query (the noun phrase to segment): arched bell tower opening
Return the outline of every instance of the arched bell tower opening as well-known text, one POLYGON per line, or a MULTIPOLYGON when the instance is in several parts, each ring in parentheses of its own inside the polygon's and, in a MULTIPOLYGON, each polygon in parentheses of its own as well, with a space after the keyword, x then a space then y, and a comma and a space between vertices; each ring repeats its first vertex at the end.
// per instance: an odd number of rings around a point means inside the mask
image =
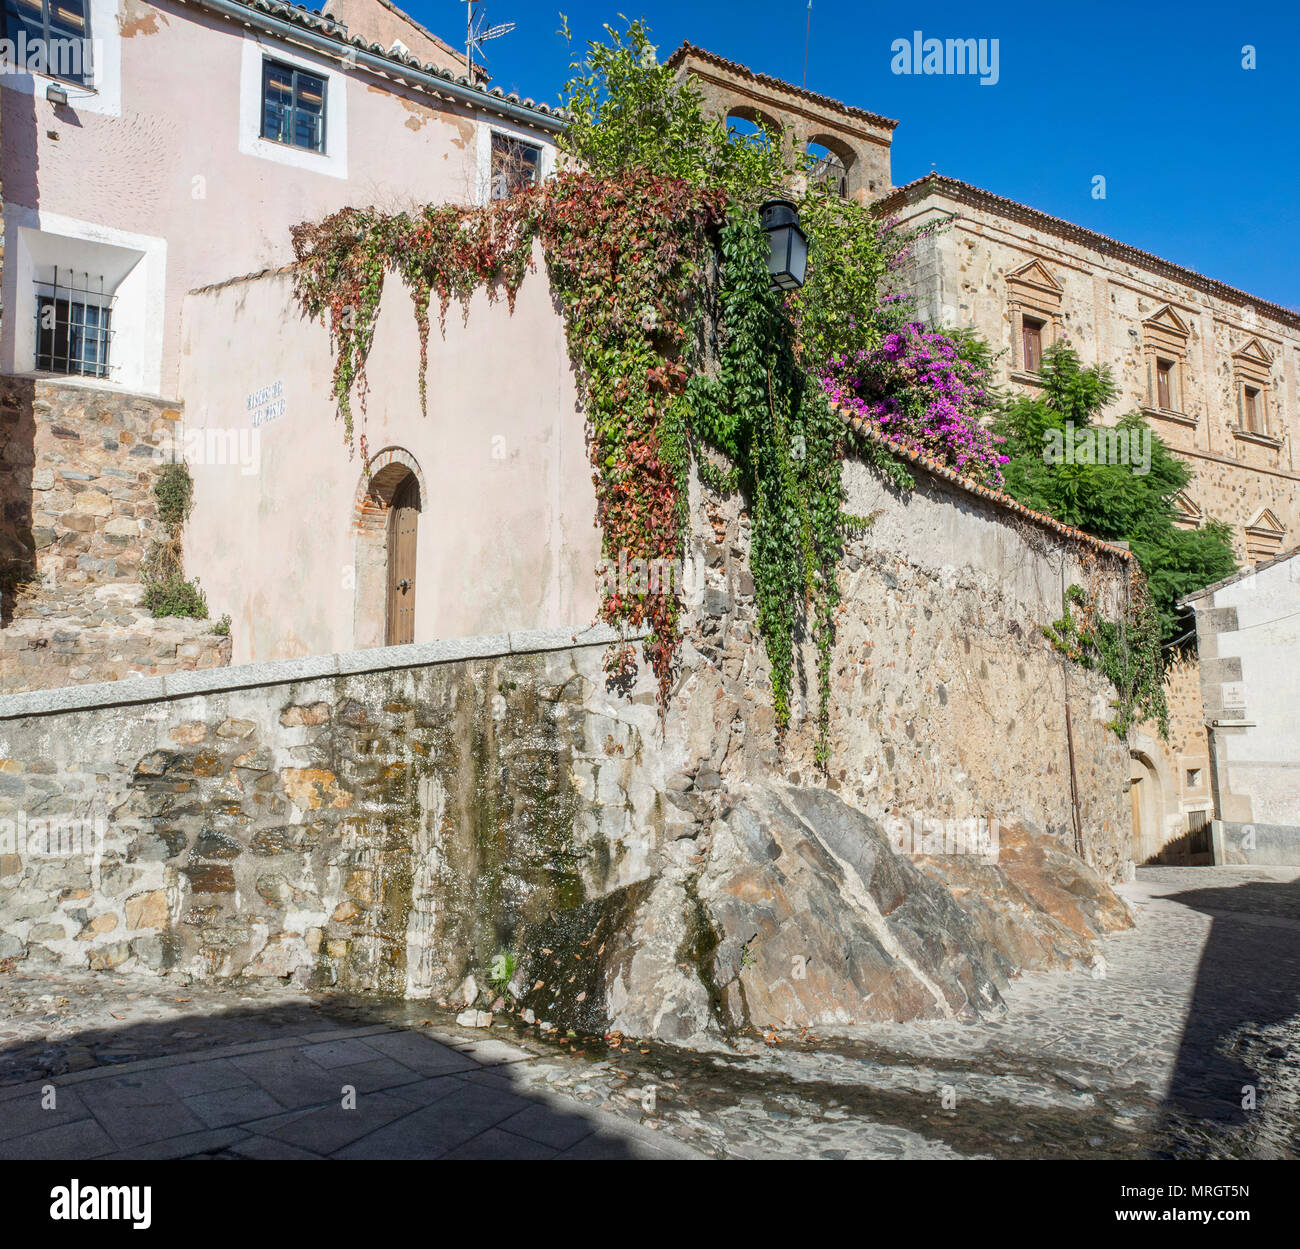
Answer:
POLYGON ((413 642, 416 637, 416 620, 419 518, 428 497, 422 473, 415 459, 402 448, 388 447, 373 457, 362 476, 357 491, 354 520, 355 541, 354 582, 354 646, 359 649, 413 642))
POLYGON ((690 76, 701 95, 705 109, 741 133, 753 133, 756 127, 814 157, 813 178, 831 183, 842 197, 866 204, 887 194, 891 186, 890 149, 895 121, 749 69, 692 45, 683 44, 665 62, 682 76, 690 76))

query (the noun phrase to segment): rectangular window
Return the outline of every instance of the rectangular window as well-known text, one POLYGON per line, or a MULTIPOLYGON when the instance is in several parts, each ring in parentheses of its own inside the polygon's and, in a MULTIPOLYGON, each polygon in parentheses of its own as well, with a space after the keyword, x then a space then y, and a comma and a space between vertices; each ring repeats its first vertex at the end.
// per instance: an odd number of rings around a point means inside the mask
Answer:
POLYGON ((89 0, 3 0, 4 38, 14 45, 8 57, 18 72, 40 73, 49 77, 89 85, 93 80, 89 18, 89 0))
POLYGON ((1026 317, 1022 321, 1022 366, 1025 371, 1038 373, 1042 360, 1042 338, 1044 322, 1026 317))
POLYGON ((263 64, 263 138, 322 154, 325 150, 325 100, 326 84, 324 78, 275 61, 265 60, 263 64))
POLYGON ((506 199, 523 189, 538 182, 540 173, 541 148, 506 135, 494 132, 491 137, 491 198, 495 200, 506 199))
POLYGON ((52 281, 37 281, 37 323, 35 367, 37 371, 102 378, 109 377, 110 361, 112 295, 105 293, 103 280, 55 268, 52 281))
POLYGON ((1262 433, 1262 402, 1260 389, 1245 385, 1243 392, 1243 427, 1247 432, 1262 433))
POLYGON ((1157 383, 1157 406, 1164 411, 1173 411, 1173 389, 1172 385, 1173 363, 1167 360, 1158 359, 1156 363, 1157 383))

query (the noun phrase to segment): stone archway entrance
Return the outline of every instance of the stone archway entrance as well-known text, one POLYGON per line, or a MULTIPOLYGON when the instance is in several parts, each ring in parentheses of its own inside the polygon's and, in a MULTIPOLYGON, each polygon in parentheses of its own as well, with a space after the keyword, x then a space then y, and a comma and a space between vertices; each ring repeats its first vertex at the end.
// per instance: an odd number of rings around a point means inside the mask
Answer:
POLYGON ((355 548, 354 575, 354 646, 359 649, 412 642, 416 636, 416 590, 419 516, 428 498, 421 470, 412 456, 401 448, 389 447, 372 458, 358 485, 354 518, 355 548))

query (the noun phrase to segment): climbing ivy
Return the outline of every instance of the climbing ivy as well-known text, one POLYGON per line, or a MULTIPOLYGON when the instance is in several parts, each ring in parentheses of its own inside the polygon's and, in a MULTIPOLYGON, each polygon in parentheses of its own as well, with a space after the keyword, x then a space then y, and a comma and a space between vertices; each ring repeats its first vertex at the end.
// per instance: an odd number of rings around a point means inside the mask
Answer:
MULTIPOLYGON (((347 438, 353 438, 352 393, 365 405, 365 367, 387 272, 396 272, 412 297, 421 346, 420 393, 425 396, 430 302, 438 296, 440 326, 453 299, 466 310, 476 289, 513 300, 539 240, 561 308, 586 414, 602 548, 608 567, 681 568, 687 529, 687 482, 693 458, 708 485, 742 493, 753 521, 751 558, 762 637, 770 660, 778 728, 789 723, 797 641, 811 637, 818 651, 818 759, 828 759, 830 676, 844 528, 869 523, 842 513, 841 464, 849 434, 816 381, 833 352, 877 347, 885 321, 875 290, 907 241, 809 175, 809 161, 780 135, 738 135, 705 113, 696 84, 659 64, 646 27, 635 22, 575 63, 567 100, 566 167, 546 183, 487 206, 432 205, 407 214, 350 208, 294 230, 296 294, 304 311, 328 324, 334 351, 334 393, 347 438), (810 279, 801 291, 784 295, 771 290, 757 205, 781 187, 798 198, 811 247, 810 279), (720 452, 728 466, 716 471, 700 450, 720 452)), ((644 649, 665 704, 681 637, 682 581, 652 577, 606 581, 600 615, 622 629, 647 628, 644 649)), ((875 442, 866 451, 902 487, 911 477, 875 442)), ((626 686, 634 674, 625 645, 610 658, 610 677, 626 686)))
POLYGON ((1169 736, 1169 713, 1165 692, 1159 616, 1140 567, 1135 565, 1129 572, 1126 600, 1112 621, 1101 612, 1098 592, 1073 583, 1066 591, 1062 617, 1041 629, 1055 650, 1082 667, 1100 669, 1117 691, 1116 714, 1108 726, 1123 739, 1135 724, 1150 720, 1155 722, 1163 739, 1169 736))
MULTIPOLYGON (((316 223, 303 223, 293 228, 295 294, 305 313, 324 320, 331 332, 334 355, 333 392, 349 442, 354 432, 351 398, 354 386, 364 415, 367 388, 365 369, 387 271, 397 272, 411 296, 420 344, 419 390, 422 413, 427 412, 427 355, 432 297, 437 296, 439 326, 443 329, 450 302, 458 301, 467 319, 471 296, 482 287, 491 299, 504 292, 511 310, 525 274, 532 268, 532 247, 537 225, 537 195, 523 194, 482 208, 449 204, 426 205, 416 211, 385 214, 373 208, 345 208, 316 223)), ((361 438, 363 458, 366 451, 364 433, 361 438)))
POLYGON ((846 432, 824 398, 808 381, 796 358, 794 326, 783 298, 769 286, 766 264, 767 240, 752 210, 735 205, 720 233, 719 359, 716 371, 696 373, 687 387, 693 430, 703 442, 728 456, 734 473, 714 485, 739 487, 751 502, 753 525, 750 556, 761 629, 771 667, 774 702, 779 727, 788 724, 795 662, 794 645, 799 632, 810 632, 818 648, 819 698, 818 759, 828 759, 830 666, 839 593, 837 569, 841 546, 841 465, 846 432))
MULTIPOLYGON (((634 169, 610 178, 577 171, 560 176, 548 190, 541 228, 552 285, 562 302, 571 354, 577 366, 587 420, 603 554, 612 566, 627 567, 639 559, 656 568, 681 567, 686 527, 686 490, 690 459, 690 436, 684 396, 693 363, 689 349, 697 335, 702 306, 696 294, 711 254, 713 233, 724 214, 722 193, 694 187, 683 179, 634 169)), ((650 626, 644 649, 656 675, 662 702, 666 701, 680 636, 681 586, 671 576, 632 584, 616 582, 607 588, 601 611, 606 621, 628 627, 650 626)))

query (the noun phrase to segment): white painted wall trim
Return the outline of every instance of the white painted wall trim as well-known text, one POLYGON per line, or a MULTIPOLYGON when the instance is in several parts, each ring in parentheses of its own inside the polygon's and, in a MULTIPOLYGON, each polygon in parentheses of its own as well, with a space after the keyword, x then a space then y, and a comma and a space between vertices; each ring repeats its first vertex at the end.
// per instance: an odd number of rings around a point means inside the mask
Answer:
POLYGON ((90 24, 93 80, 89 88, 59 80, 40 73, 0 71, 0 87, 17 91, 32 97, 37 101, 37 110, 46 109, 52 124, 59 123, 53 105, 45 101, 46 88, 52 84, 66 90, 69 97, 68 109, 74 112, 81 111, 120 118, 122 103, 121 45, 118 0, 90 0, 90 24))
POLYGON ((28 373, 34 371, 36 296, 32 234, 41 235, 43 243, 87 243, 139 254, 140 258, 116 286, 112 328, 114 333, 110 362, 114 367, 112 380, 76 379, 97 388, 160 396, 166 296, 165 285, 167 244, 164 238, 124 231, 111 227, 8 203, 4 207, 6 250, 5 281, 6 310, 2 358, 7 372, 28 373))
POLYGON ((268 38, 249 33, 244 36, 241 60, 238 150, 243 154, 287 166, 341 179, 348 178, 347 76, 327 61, 302 54, 268 38), (264 59, 271 59, 303 69, 326 79, 326 118, 325 153, 317 153, 262 138, 262 73, 264 59))
POLYGON ((475 203, 481 206, 489 205, 491 198, 491 136, 494 131, 508 135, 530 145, 541 149, 539 177, 543 181, 555 171, 557 149, 553 143, 544 142, 538 132, 505 119, 480 113, 477 117, 476 152, 476 176, 475 203))

